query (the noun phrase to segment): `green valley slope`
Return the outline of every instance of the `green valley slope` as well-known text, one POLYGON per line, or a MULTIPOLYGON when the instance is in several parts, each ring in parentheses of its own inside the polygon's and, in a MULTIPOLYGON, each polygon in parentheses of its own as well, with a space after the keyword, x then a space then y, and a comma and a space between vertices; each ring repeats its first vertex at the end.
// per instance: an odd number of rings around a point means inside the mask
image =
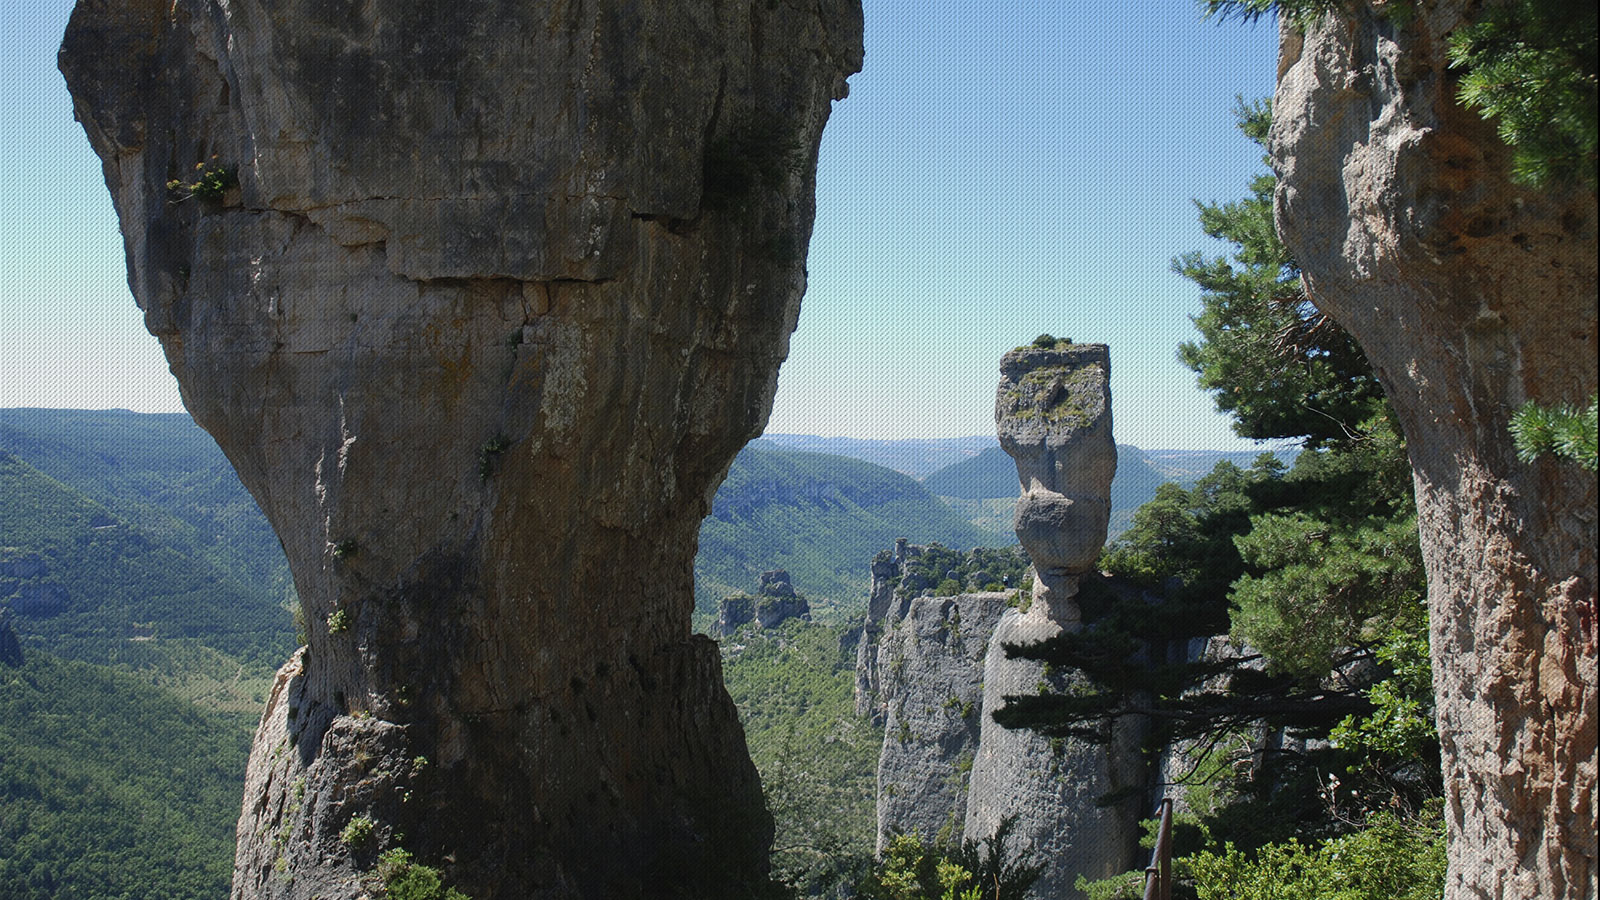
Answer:
POLYGON ((717 601, 730 594, 755 590, 761 571, 787 569, 797 590, 811 600, 815 613, 823 618, 850 615, 864 608, 869 577, 868 564, 873 555, 903 537, 918 543, 937 542, 964 549, 994 543, 993 539, 938 501, 909 476, 857 459, 753 445, 740 452, 714 501, 712 513, 702 525, 696 569, 697 615, 713 615, 717 601))
POLYGON ((164 900, 216 900, 227 896, 244 767, 255 719, 254 715, 211 713, 127 673, 30 651, 21 668, 0 664, 0 896, 8 900, 119 900, 160 897, 164 900))

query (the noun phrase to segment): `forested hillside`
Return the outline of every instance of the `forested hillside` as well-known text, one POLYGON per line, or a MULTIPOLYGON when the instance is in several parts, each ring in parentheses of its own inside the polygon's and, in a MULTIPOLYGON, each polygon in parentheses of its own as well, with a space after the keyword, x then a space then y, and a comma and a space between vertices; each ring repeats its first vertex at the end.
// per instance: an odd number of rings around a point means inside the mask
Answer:
POLYGON ((123 900, 127 898, 162 898, 166 900, 217 900, 227 895, 242 777, 255 715, 211 713, 132 674, 30 651, 19 669, 0 664, 0 896, 8 900, 123 900))
POLYGON ((154 540, 185 555, 206 558, 247 580, 287 591, 290 578, 276 536, 210 436, 196 426, 187 414, 143 414, 114 410, 0 409, 0 449, 9 450, 43 473, 107 507, 110 512, 143 530, 154 540))
MULTIPOLYGON (((64 657, 105 664, 118 663, 138 668, 165 667, 170 643, 216 651, 259 673, 269 673, 293 648, 287 597, 280 585, 246 577, 217 553, 206 553, 180 523, 162 519, 162 507, 122 499, 110 507, 45 474, 10 452, 0 449, 0 604, 18 615, 25 639, 64 657), (153 532, 119 515, 119 511, 153 524, 153 532)), ((255 560, 250 568, 258 572, 271 569, 270 561, 255 560)))
POLYGON ((883 737, 882 731, 854 713, 854 644, 845 640, 847 629, 792 619, 773 631, 749 626, 722 642, 724 673, 728 690, 740 711, 752 757, 762 775, 763 786, 779 832, 773 859, 774 873, 809 896, 833 896, 839 885, 853 882, 870 865, 875 833, 874 795, 877 760, 883 737))
MULTIPOLYGON (((225 896, 248 740, 272 673, 294 644, 288 574, 276 538, 212 441, 185 416, 148 416, 116 411, 0 410, 0 615, 16 627, 24 662, 20 668, 0 667, 0 882, 4 899, 225 896)), ((698 564, 703 602, 753 587, 760 572, 785 566, 824 614, 844 615, 831 600, 864 598, 869 558, 901 536, 968 548, 984 537, 907 476, 860 460, 756 446, 738 457, 705 525, 698 564)), ((798 842, 779 863, 795 874, 862 863, 863 836, 871 835, 871 777, 879 737, 850 722, 850 662, 836 629, 797 622, 782 632, 742 639, 729 655, 729 687, 746 711, 752 746, 786 830, 798 842)))
POLYGON ((906 475, 859 460, 816 453, 747 447, 736 459, 714 502, 712 513, 702 525, 696 571, 697 613, 712 616, 721 597, 753 589, 762 570, 787 569, 797 590, 811 599, 814 615, 851 614, 864 607, 868 581, 867 560, 901 537, 965 548, 996 542, 933 497, 921 484, 906 475))

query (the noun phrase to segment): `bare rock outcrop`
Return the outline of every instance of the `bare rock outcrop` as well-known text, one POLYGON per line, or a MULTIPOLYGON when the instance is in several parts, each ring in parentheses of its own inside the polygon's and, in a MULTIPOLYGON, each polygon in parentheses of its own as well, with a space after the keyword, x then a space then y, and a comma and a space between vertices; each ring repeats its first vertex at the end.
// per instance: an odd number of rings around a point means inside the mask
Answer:
POLYGON ((1278 172, 1277 221, 1315 303, 1357 338, 1400 416, 1410 451, 1429 588, 1432 652, 1448 802, 1449 854, 1446 898, 1595 898, 1597 872, 1596 477, 1559 459, 1519 462, 1507 425, 1523 402, 1584 404, 1596 390, 1596 194, 1580 186, 1530 190, 1508 178, 1510 152, 1490 124, 1457 102, 1458 73, 1448 68, 1446 36, 1484 6, 1467 0, 1421 2, 1403 27, 1362 2, 1301 29, 1285 27, 1270 144, 1278 172))
POLYGON ((80 0, 67 31, 60 63, 122 221, 131 287, 197 421, 214 436, 281 537, 305 614, 310 645, 280 675, 253 749, 235 871, 234 898, 357 897, 378 849, 402 845, 477 900, 512 898, 747 897, 763 884, 771 826, 711 641, 691 636, 692 564, 699 522, 736 451, 762 427, 803 289, 818 142, 832 102, 861 62, 861 16, 855 1, 676 3, 457 0, 285 3, 256 0, 80 0))
POLYGON ((895 833, 917 833, 925 840, 951 841, 962 836, 966 816, 968 780, 978 748, 984 688, 984 663, 990 638, 1002 614, 1010 608, 1005 592, 913 597, 904 615, 885 627, 876 661, 886 730, 878 765, 877 796, 877 845, 880 852, 895 833))
POLYGON ((897 591, 901 584, 909 554, 921 551, 904 539, 898 539, 894 551, 881 551, 870 563, 871 580, 869 589, 868 608, 857 647, 856 682, 854 691, 855 715, 870 718, 874 725, 883 726, 886 714, 882 696, 882 674, 879 667, 878 658, 884 628, 904 614, 902 598, 897 598, 897 591))
POLYGON ((1071 739, 1053 741, 1032 731, 1007 729, 994 722, 993 714, 1010 696, 1069 689, 1078 672, 1048 672, 1042 662, 1007 657, 1005 645, 1032 644, 1081 627, 1082 617, 1075 601, 1080 576, 1091 568, 1106 538, 1116 454, 1111 428, 1109 351, 1105 345, 1059 344, 1021 348, 1004 355, 996 403, 997 428, 1002 446, 1016 461, 1022 492, 1016 508, 1016 531, 1035 568, 1032 602, 1027 612, 1007 610, 990 639, 984 663, 980 737, 971 775, 964 834, 978 841, 994 834, 1005 819, 1016 819, 1014 835, 1048 865, 1033 891, 1039 897, 1076 897, 1076 877, 1105 878, 1131 867, 1144 775, 1135 733, 1117 734, 1107 746, 1071 739), (1123 802, 1101 805, 1100 798, 1133 787, 1123 802))
POLYGON ((787 572, 781 569, 762 573, 757 595, 740 594, 724 598, 719 604, 718 617, 712 628, 713 635, 720 637, 730 637, 743 626, 755 621, 763 629, 775 628, 791 619, 810 620, 810 608, 807 600, 795 592, 787 572))

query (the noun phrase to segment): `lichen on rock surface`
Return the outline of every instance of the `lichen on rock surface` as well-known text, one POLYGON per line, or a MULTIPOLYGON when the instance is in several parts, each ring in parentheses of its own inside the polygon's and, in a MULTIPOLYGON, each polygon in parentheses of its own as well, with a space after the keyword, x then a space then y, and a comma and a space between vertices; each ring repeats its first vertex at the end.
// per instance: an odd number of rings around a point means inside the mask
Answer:
POLYGON ((994 417, 1001 446, 1015 461, 1022 490, 1013 515, 1016 532, 1035 567, 1035 595, 1046 613, 1064 622, 1077 620, 1071 577, 1089 570, 1106 539, 1110 515, 1110 488, 1117 462, 1111 423, 1109 350, 1105 344, 1066 344, 1047 347, 1022 347, 1003 355, 994 417))
POLYGON ((123 231, 131 287, 197 421, 215 437, 281 537, 310 629, 308 648, 283 672, 257 737, 239 836, 234 898, 352 896, 387 841, 436 866, 472 898, 747 897, 763 883, 771 826, 711 642, 691 636, 692 562, 699 523, 735 452, 763 426, 803 289, 820 130, 862 56, 858 3, 451 2, 277 3, 260 0, 81 0, 72 15, 60 58, 79 118, 101 160, 123 231), (201 184, 207 165, 232 176, 218 196, 175 196, 169 182, 201 184), (371 846, 352 847, 339 836, 354 815, 372 818, 371 846), (399 763, 428 759, 422 775, 399 763))

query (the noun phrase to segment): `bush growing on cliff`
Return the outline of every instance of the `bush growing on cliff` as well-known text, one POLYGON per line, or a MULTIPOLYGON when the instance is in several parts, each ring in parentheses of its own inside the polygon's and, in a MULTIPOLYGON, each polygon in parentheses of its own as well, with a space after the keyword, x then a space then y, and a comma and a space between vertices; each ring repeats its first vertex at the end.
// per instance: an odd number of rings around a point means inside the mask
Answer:
POLYGON ((994 835, 980 842, 969 839, 948 847, 927 844, 916 834, 894 836, 871 872, 857 887, 860 897, 870 900, 1022 900, 1043 871, 1044 865, 1032 862, 1028 850, 1007 847, 1016 822, 1013 816, 1001 821, 994 835))
POLYGON ((394 848, 380 855, 377 873, 382 882, 387 900, 471 900, 468 896, 455 888, 445 885, 439 869, 417 863, 410 852, 399 848, 394 848))

